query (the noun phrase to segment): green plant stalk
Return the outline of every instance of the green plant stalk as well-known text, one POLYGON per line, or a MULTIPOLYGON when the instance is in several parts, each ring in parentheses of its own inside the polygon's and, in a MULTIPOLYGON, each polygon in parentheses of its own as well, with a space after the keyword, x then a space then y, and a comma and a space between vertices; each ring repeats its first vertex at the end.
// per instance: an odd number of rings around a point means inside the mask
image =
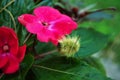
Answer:
POLYGON ((35 56, 35 59, 42 58, 53 53, 57 52, 57 50, 53 50, 45 53, 40 54, 35 56))
POLYGON ((31 35, 31 34, 30 32, 23 42, 24 45, 30 37, 31 35))
POLYGON ((4 9, 10 16, 13 22, 14 26, 15 32, 17 32, 15 19, 14 18, 12 14, 9 10, 5 9, 4 9))
POLYGON ((0 75, 0 80, 4 75, 4 73, 3 73, 1 74, 0 75))
POLYGON ((33 65, 34 67, 41 68, 52 71, 65 74, 76 76, 80 76, 79 75, 69 72, 59 70, 47 67, 38 65, 33 65))
POLYGON ((10 2, 3 7, 0 11, 0 13, 10 5, 16 0, 11 0, 10 2))

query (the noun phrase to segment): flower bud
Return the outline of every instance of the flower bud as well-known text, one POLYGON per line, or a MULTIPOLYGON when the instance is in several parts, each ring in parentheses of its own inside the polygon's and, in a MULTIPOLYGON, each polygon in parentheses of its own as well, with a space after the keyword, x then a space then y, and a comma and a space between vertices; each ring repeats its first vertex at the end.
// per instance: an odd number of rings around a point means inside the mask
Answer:
POLYGON ((59 39, 58 50, 62 55, 69 57, 73 57, 78 50, 79 50, 80 46, 79 40, 81 40, 77 37, 73 37, 67 36, 69 37, 65 37, 60 40, 59 39))

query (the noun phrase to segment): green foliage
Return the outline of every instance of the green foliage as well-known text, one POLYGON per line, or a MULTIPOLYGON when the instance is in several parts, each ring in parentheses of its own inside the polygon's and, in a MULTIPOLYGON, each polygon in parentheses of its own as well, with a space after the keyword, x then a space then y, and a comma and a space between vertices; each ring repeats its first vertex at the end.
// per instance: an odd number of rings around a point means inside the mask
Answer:
POLYGON ((82 60, 86 61, 85 62, 91 66, 96 68, 104 74, 106 74, 106 72, 104 68, 104 67, 99 59, 92 57, 88 57, 82 60))
POLYGON ((76 56, 82 57, 86 57, 93 54, 102 49, 105 47, 108 41, 108 36, 98 32, 92 29, 80 28, 78 29, 77 30, 73 32, 72 36, 80 36, 80 45, 81 45, 79 50, 76 54, 76 56))
POLYGON ((51 43, 46 43, 38 42, 36 46, 35 45, 36 52, 40 54, 40 53, 44 53, 55 49, 57 48, 51 43))
MULTIPOLYGON (((6 8, 7 9, 10 11, 14 18, 17 24, 18 24, 17 19, 17 17, 23 13, 28 13, 31 9, 32 6, 34 6, 33 0, 14 0, 16 1, 12 0, 1 0, 0 3, 0 9, 1 9, 6 6, 6 5, 12 1, 15 1, 13 3, 6 8)), ((12 20, 11 22, 11 18, 9 14, 4 10, 0 13, 0 18, 1 16, 0 21, 1 21, 0 25, 3 25, 8 26, 13 28, 14 26, 12 20)), ((17 27, 20 25, 16 25, 17 27)))
POLYGON ((21 74, 21 75, 23 78, 24 79, 27 73, 32 66, 34 61, 34 57, 31 55, 29 54, 25 56, 24 60, 21 65, 21 72, 20 70, 21 74))
POLYGON ((74 59, 68 58, 70 59, 63 57, 54 57, 52 58, 47 60, 40 63, 40 65, 34 65, 33 68, 34 68, 33 71, 36 76, 35 80, 57 80, 55 79, 60 80, 97 80, 95 79, 100 80, 112 80, 108 78, 102 73, 97 69, 96 68, 89 65, 84 61, 78 60, 80 59, 76 60, 78 59, 74 59))
POLYGON ((39 1, 37 3, 35 7, 33 8, 40 6, 47 6, 45 5, 50 6, 54 5, 53 4, 53 0, 43 0, 42 2, 38 3, 39 1))
POLYGON ((106 11, 105 13, 109 14, 110 12, 112 14, 112 18, 110 19, 105 20, 107 19, 101 19, 101 21, 97 22, 99 21, 95 21, 94 23, 90 21, 89 22, 85 22, 82 24, 81 25, 82 28, 83 26, 86 27, 91 27, 95 29, 100 32, 104 33, 109 34, 111 35, 111 39, 114 39, 115 38, 118 33, 119 35, 120 29, 119 21, 120 17, 119 15, 120 13, 119 0, 113 1, 115 0, 106 0, 105 2, 101 0, 96 0, 98 1, 94 0, 88 0, 90 1, 86 0, 82 0, 85 4, 85 6, 95 3, 96 4, 95 8, 100 8, 115 7, 116 9, 116 11, 106 11))

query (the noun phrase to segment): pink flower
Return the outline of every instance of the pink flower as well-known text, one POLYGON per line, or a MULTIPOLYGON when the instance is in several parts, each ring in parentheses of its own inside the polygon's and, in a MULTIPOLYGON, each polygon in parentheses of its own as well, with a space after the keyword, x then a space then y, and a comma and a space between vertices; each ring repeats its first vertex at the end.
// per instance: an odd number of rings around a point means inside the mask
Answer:
POLYGON ((18 17, 19 22, 25 26, 28 31, 29 32, 37 35, 37 39, 42 42, 49 42, 49 41, 53 42, 53 44, 57 45, 59 39, 66 35, 71 33, 73 29, 74 31, 77 27, 77 24, 69 17, 63 14, 62 14, 57 10, 51 7, 47 6, 41 6, 43 7, 39 7, 34 10, 34 15, 28 14, 24 14, 18 17))
POLYGON ((26 45, 19 47, 18 44, 18 40, 17 36, 14 31, 10 28, 4 27, 0 27, 0 69, 4 72, 2 73, 9 74, 16 72, 19 68, 19 65, 22 60, 23 60, 25 53, 26 49, 26 45))

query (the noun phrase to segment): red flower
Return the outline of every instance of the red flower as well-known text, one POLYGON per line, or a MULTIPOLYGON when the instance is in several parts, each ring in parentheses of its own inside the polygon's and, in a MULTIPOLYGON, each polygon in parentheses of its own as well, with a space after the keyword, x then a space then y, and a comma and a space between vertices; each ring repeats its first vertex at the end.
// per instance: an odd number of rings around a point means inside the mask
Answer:
POLYGON ((17 36, 13 30, 9 28, 5 27, 0 27, 0 69, 4 72, 2 73, 9 74, 16 72, 19 68, 19 65, 22 60, 23 60, 25 53, 26 49, 26 45, 19 47, 18 44, 18 40, 17 36))
POLYGON ((56 46, 58 42, 58 39, 62 38, 61 37, 71 33, 72 31, 73 30, 77 28, 77 24, 69 17, 63 14, 62 14, 57 10, 48 6, 41 6, 43 7, 39 7, 34 10, 34 15, 28 14, 24 14, 18 17, 19 22, 25 26, 26 26, 26 28, 30 33, 37 34, 37 39, 42 42, 48 42, 50 41, 53 42, 56 46))

